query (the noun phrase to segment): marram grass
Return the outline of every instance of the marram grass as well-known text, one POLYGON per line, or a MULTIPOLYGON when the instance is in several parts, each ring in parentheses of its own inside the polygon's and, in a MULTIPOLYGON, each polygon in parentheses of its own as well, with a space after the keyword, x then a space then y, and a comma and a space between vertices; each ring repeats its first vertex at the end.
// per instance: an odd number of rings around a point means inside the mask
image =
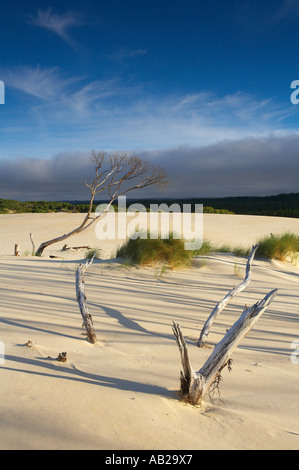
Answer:
POLYGON ((256 257, 264 257, 270 259, 277 259, 283 261, 290 255, 295 254, 299 251, 299 236, 293 233, 287 232, 286 233, 277 235, 273 234, 269 236, 264 237, 258 241, 258 248, 256 253, 256 257))
POLYGON ((175 237, 174 233, 170 233, 168 238, 163 239, 160 235, 157 239, 150 238, 149 234, 147 234, 147 238, 130 239, 117 250, 117 257, 128 259, 133 263, 140 266, 152 266, 158 263, 166 264, 170 269, 176 269, 186 267, 190 265, 194 253, 190 250, 185 250, 184 240, 175 237))
MULTIPOLYGON (((252 247, 247 248, 242 246, 230 247, 226 245, 215 245, 205 239, 200 249, 194 250, 185 250, 185 243, 183 239, 177 238, 172 232, 167 239, 163 239, 160 235, 157 239, 151 239, 148 232, 147 238, 142 238, 130 239, 118 249, 116 256, 128 260, 133 264, 141 266, 153 266, 157 264, 161 264, 171 269, 175 269, 187 267, 191 265, 192 258, 196 256, 203 256, 208 255, 213 252, 224 253, 231 253, 241 257, 248 257, 252 247)), ((284 260, 291 255, 291 257, 299 253, 299 236, 288 232, 281 235, 271 235, 263 238, 258 241, 258 248, 256 254, 256 258, 262 258, 284 260)))
POLYGON ((100 257, 102 250, 96 247, 86 250, 85 254, 85 258, 87 259, 91 259, 94 255, 95 258, 100 258, 100 257))

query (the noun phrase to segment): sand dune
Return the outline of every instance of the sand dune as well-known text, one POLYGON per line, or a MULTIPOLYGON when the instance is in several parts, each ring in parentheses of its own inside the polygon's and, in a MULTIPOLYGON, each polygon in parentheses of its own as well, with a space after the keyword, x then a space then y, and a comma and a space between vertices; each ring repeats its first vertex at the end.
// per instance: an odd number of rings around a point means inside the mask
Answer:
MULTIPOLYGON (((246 259, 227 254, 216 253, 195 260, 191 267, 182 271, 168 271, 161 276, 155 268, 127 268, 112 258, 120 241, 97 239, 93 228, 66 241, 69 246, 89 245, 103 247, 103 259, 95 261, 85 275, 88 304, 94 321, 98 340, 96 346, 86 342, 75 294, 75 270, 84 257, 84 251, 61 252, 62 243, 54 245, 45 252, 42 258, 28 256, 31 250, 29 232, 33 233, 36 244, 72 229, 82 218, 81 214, 12 214, 0 216, 1 336, 6 355, 0 366, 1 377, 0 398, 1 407, 0 449, 94 449, 111 450, 274 449, 297 449, 299 441, 298 403, 299 369, 292 343, 298 340, 299 296, 299 267, 287 262, 253 260, 251 285, 228 305, 214 324, 209 339, 210 344, 216 344, 241 313, 245 304, 252 305, 273 288, 278 288, 278 296, 234 353, 231 373, 224 370, 219 395, 206 398, 203 407, 193 407, 179 401, 177 394, 179 386, 180 358, 171 327, 173 320, 179 322, 187 340, 193 367, 198 370, 210 353, 211 349, 197 349, 196 343, 201 327, 216 304, 244 275, 246 259), (22 257, 13 257, 14 243, 20 243, 22 257), (67 352, 67 362, 58 362, 56 358, 60 352, 67 352), (30 339, 32 347, 25 346, 30 339)), ((299 219, 204 214, 204 237, 216 243, 249 246, 263 235, 291 230, 299 234, 299 219)))

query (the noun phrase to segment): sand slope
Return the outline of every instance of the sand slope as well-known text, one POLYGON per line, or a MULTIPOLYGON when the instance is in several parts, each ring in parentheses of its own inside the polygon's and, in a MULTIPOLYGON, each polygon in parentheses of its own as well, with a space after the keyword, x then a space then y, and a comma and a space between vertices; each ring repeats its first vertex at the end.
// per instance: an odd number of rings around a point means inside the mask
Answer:
MULTIPOLYGON (((180 357, 171 329, 172 320, 178 321, 187 340, 193 367, 198 370, 210 353, 210 349, 198 349, 195 342, 206 319, 218 301, 243 278, 246 259, 226 254, 215 254, 196 260, 191 268, 178 272, 165 272, 161 278, 155 268, 142 269, 125 267, 115 260, 96 260, 86 274, 86 290, 89 307, 96 328, 98 343, 92 346, 86 340, 75 295, 75 271, 85 252, 61 252, 59 243, 46 251, 43 258, 13 257, 14 242, 21 243, 21 254, 31 250, 29 232, 33 233, 37 244, 74 227, 83 217, 78 214, 14 214, 0 216, 0 263, 1 293, 0 314, 1 330, 0 339, 5 345, 5 361, 0 366, 1 379, 0 396, 0 449, 150 449, 297 449, 299 442, 298 399, 299 383, 299 365, 291 362, 292 342, 298 340, 299 296, 299 268, 290 263, 253 261, 252 281, 247 289, 232 301, 213 326, 208 342, 215 344, 241 313, 245 304, 252 305, 273 288, 278 288, 278 296, 232 356, 232 372, 224 371, 221 386, 221 396, 207 397, 202 408, 183 404, 178 399, 176 391, 179 385, 180 357), (67 352, 68 362, 62 363, 55 360, 60 352, 67 352), (25 346, 28 339, 33 343, 32 347, 25 346), (50 253, 60 257, 49 259, 50 253)), ((205 214, 204 219, 204 236, 215 242, 249 245, 262 235, 290 230, 299 233, 299 219, 205 214)), ((107 258, 116 251, 117 241, 98 241, 92 229, 66 241, 73 246, 84 244, 104 247, 103 257, 107 258)))

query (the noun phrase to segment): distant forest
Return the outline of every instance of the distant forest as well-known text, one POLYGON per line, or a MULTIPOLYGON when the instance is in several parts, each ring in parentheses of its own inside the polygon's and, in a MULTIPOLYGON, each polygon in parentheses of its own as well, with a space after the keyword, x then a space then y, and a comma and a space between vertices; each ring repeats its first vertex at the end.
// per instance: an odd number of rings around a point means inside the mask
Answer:
MULTIPOLYGON (((164 200, 158 199, 149 199, 127 200, 127 207, 131 204, 137 202, 144 205, 148 210, 151 204, 160 204, 165 203, 169 206, 174 203, 178 203, 182 210, 184 204, 191 204, 191 209, 193 212, 196 204, 203 204, 205 213, 217 213, 274 216, 299 218, 299 193, 290 193, 271 196, 258 197, 254 196, 214 198, 171 199, 164 200)), ((82 213, 87 212, 89 205, 87 201, 29 201, 23 202, 7 199, 0 199, 0 214, 15 213, 40 213, 57 212, 82 213)), ((93 206, 94 211, 98 204, 106 201, 96 201, 93 206)), ((113 207, 117 210, 117 204, 113 207)))

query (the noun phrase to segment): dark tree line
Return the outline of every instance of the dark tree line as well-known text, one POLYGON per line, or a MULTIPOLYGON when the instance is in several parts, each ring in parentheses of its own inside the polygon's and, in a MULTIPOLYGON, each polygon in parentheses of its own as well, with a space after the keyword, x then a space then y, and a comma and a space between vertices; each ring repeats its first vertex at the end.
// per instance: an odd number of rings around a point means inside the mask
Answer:
MULTIPOLYGON (((245 197, 204 198, 180 199, 169 200, 169 205, 173 202, 180 204, 182 210, 184 204, 191 204, 191 208, 194 210, 195 204, 203 204, 205 213, 228 213, 271 216, 299 218, 299 193, 291 193, 289 194, 281 194, 273 196, 257 197, 253 196, 245 197)), ((84 201, 70 201, 66 202, 60 201, 32 201, 20 202, 15 200, 5 199, 0 199, 0 213, 5 214, 10 212, 17 213, 22 213, 27 212, 34 213, 59 212, 63 211, 68 212, 86 213, 89 209, 89 203, 84 201)), ((166 201, 164 200, 138 199, 138 202, 149 208, 151 203, 159 204, 166 201)), ((101 203, 106 202, 102 200, 94 201, 93 210, 101 203)), ((128 205, 137 201, 127 200, 128 205)), ((117 203, 114 207, 117 211, 117 203)))

